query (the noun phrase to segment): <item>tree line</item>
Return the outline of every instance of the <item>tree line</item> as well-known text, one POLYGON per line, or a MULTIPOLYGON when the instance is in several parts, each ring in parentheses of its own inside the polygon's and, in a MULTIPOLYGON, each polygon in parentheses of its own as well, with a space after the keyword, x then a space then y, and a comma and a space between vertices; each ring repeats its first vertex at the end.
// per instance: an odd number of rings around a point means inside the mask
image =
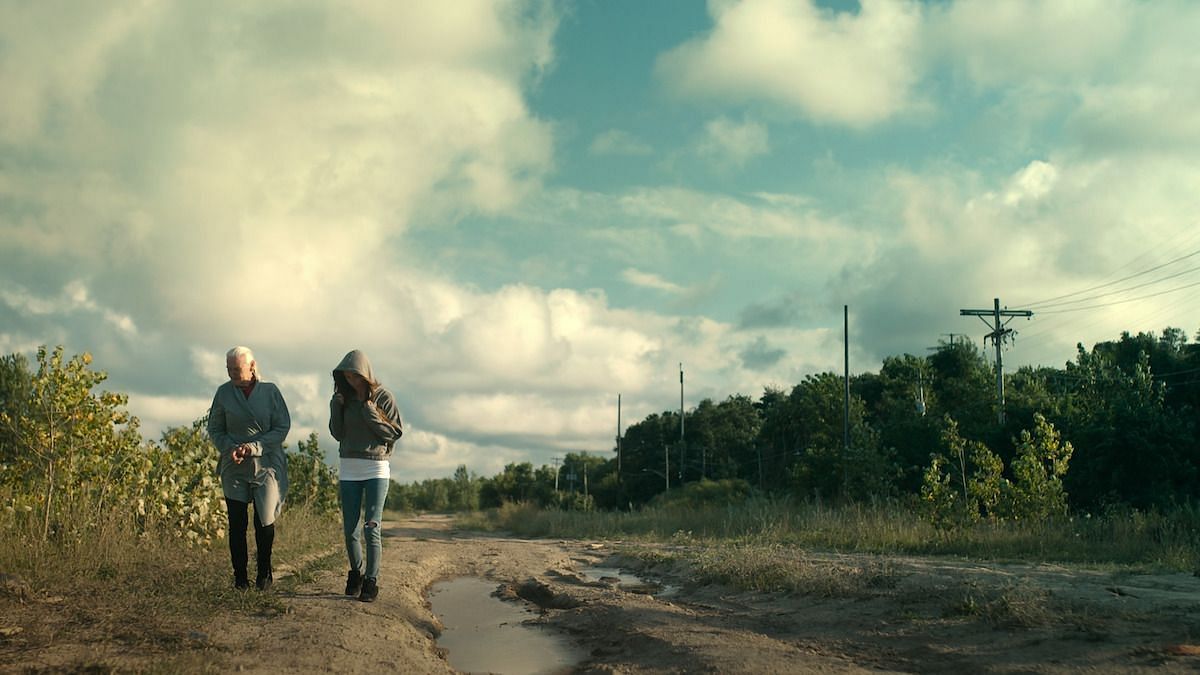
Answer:
POLYGON ((757 399, 735 393, 718 402, 707 398, 685 412, 682 439, 678 409, 651 414, 623 431, 619 461, 615 447, 605 456, 568 453, 560 468, 516 462, 492 478, 481 478, 460 467, 454 478, 396 487, 396 503, 425 508, 490 507, 509 500, 572 508, 628 509, 647 504, 666 491, 701 481, 738 481, 761 493, 825 500, 897 500, 925 506, 932 513, 961 511, 966 518, 1038 517, 1068 510, 1094 511, 1109 507, 1162 508, 1187 503, 1200 496, 1200 457, 1195 419, 1200 396, 1200 344, 1189 343, 1183 330, 1169 327, 1160 333, 1125 334, 1087 349, 1079 344, 1074 360, 1061 367, 1025 367, 1005 375, 1005 414, 999 416, 994 365, 970 342, 944 343, 927 356, 901 355, 886 358, 879 370, 850 376, 849 445, 845 443, 845 381, 832 372, 809 375, 789 390, 768 387, 757 399), (573 484, 563 481, 563 471, 577 477, 573 484))

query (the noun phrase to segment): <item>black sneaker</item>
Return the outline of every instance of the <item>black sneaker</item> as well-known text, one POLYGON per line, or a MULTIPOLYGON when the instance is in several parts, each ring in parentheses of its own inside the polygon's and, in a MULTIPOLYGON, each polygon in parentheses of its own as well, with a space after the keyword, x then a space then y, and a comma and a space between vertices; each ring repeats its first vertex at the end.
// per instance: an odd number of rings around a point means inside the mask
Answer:
POLYGON ((361 591, 358 597, 359 600, 363 602, 374 602, 378 595, 378 586, 375 578, 367 577, 363 579, 361 591))
POLYGON ((363 583, 363 579, 360 572, 357 569, 353 569, 348 572, 345 590, 345 595, 352 596, 357 596, 362 588, 363 583))
POLYGON ((273 576, 271 572, 267 570, 266 574, 260 572, 256 579, 256 586, 259 591, 266 591, 273 585, 273 576))

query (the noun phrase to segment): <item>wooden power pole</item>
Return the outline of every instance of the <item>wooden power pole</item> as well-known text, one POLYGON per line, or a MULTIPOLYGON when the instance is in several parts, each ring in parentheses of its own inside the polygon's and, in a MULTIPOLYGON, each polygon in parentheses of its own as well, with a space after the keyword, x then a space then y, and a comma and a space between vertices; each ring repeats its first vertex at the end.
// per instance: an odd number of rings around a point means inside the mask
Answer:
POLYGON ((995 344, 995 350, 997 385, 998 419, 1000 425, 1004 423, 1005 415, 1002 345, 1015 331, 1006 327, 1013 317, 1032 317, 1033 312, 1028 310, 1017 310, 1001 309, 999 299, 995 297, 993 309, 960 309, 960 316, 978 316, 992 331, 985 336, 985 341, 990 340, 995 344), (984 317, 992 318, 991 324, 984 317))

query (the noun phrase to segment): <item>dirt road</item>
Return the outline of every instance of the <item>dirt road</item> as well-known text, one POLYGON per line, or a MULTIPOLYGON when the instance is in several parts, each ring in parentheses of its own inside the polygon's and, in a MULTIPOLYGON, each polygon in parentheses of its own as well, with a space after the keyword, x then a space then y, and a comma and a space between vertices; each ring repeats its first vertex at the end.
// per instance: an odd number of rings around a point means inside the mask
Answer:
MULTIPOLYGON (((594 673, 728 672, 733 673, 964 672, 1195 672, 1200 666, 1192 642, 1200 643, 1200 580, 1189 575, 1123 576, 1051 566, 961 564, 942 560, 813 555, 814 562, 873 574, 861 593, 808 595, 741 593, 715 586, 695 587, 682 578, 664 579, 682 586, 674 596, 658 597, 587 577, 586 568, 613 563, 610 545, 576 541, 521 540, 453 529, 448 517, 424 516, 387 524, 380 599, 367 605, 341 596, 342 575, 327 572, 286 599, 289 613, 272 619, 248 620, 240 636, 214 625, 207 631, 224 668, 239 668, 249 672, 381 672, 437 673, 455 672, 435 642, 442 628, 425 597, 431 583, 461 576, 482 577, 544 607, 538 620, 576 644, 584 656, 576 671, 594 673)), ((670 575, 672 570, 658 569, 645 574, 670 575)))

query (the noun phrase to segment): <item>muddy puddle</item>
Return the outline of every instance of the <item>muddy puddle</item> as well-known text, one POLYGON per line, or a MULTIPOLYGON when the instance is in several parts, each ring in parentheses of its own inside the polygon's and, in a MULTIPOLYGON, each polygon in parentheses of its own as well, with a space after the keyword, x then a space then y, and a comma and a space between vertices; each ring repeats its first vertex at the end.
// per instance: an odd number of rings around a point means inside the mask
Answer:
POLYGON ((437 640, 438 646, 446 650, 449 664, 457 670, 469 673, 493 673, 510 675, 567 673, 587 655, 562 637, 537 625, 524 624, 538 615, 522 603, 503 601, 493 596, 499 584, 480 578, 465 577, 433 584, 428 596, 433 610, 445 629, 437 640))
POLYGON ((679 590, 677 586, 661 583, 652 579, 644 578, 616 567, 600 566, 595 566, 582 569, 583 573, 589 580, 612 585, 624 591, 644 594, 656 597, 670 597, 676 594, 679 590))

